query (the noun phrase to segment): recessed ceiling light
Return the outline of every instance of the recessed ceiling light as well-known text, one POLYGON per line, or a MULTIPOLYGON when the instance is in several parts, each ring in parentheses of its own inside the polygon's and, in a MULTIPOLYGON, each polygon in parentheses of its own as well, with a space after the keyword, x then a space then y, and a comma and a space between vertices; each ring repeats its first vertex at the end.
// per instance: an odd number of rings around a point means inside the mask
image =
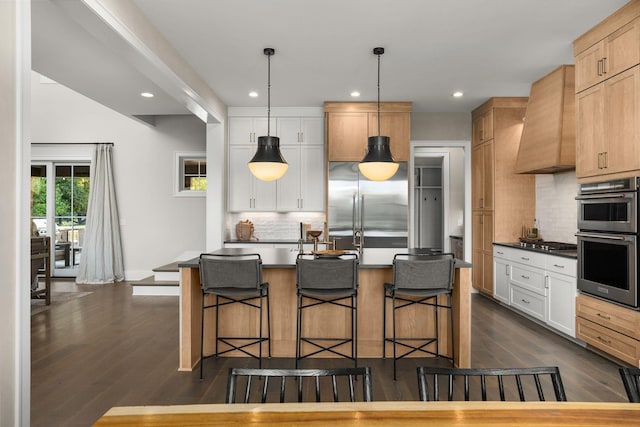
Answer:
POLYGON ((453 92, 452 96, 458 98, 462 97, 463 96, 463 92, 461 91, 457 91, 453 92))
POLYGON ((350 94, 351 97, 358 97, 360 96, 360 92, 356 91, 352 91, 350 94))
POLYGON ((149 92, 144 92, 140 94, 141 96, 146 98, 150 98, 154 97, 154 94, 149 92))
POLYGON ((257 97, 258 97, 258 93, 255 91, 253 91, 249 93, 249 96, 254 98, 257 97))

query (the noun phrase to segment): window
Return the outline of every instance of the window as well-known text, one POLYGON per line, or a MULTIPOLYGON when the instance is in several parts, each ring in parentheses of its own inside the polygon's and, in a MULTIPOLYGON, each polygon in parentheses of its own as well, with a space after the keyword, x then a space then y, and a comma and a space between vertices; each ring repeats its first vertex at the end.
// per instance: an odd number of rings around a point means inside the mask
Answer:
POLYGON ((207 178, 206 169, 207 165, 205 153, 176 153, 176 187, 175 196, 204 196, 207 188, 207 178))

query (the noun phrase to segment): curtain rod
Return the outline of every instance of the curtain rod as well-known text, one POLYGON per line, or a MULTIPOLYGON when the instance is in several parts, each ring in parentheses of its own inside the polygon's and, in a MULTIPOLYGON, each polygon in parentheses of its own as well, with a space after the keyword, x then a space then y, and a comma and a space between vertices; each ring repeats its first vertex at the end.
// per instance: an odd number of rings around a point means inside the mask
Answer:
POLYGON ((32 142, 29 144, 34 145, 95 145, 104 144, 113 146, 116 145, 112 142, 106 142, 102 143, 98 142, 92 143, 57 143, 49 142, 51 143, 43 142, 32 142))

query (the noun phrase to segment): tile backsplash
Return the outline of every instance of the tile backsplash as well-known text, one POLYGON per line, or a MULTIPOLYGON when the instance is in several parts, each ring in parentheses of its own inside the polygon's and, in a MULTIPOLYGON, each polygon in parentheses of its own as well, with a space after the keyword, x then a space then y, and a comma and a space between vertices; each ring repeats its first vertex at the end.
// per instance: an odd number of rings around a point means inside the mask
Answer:
MULTIPOLYGON (((324 213, 310 212, 293 212, 287 213, 265 212, 243 212, 239 213, 228 213, 227 218, 225 240, 236 240, 235 226, 239 221, 249 220, 254 224, 255 236, 260 240, 286 240, 297 241, 300 233, 300 222, 306 223, 310 223, 312 229, 324 230, 324 225, 325 217, 324 213)), ((325 238, 322 235, 320 239, 325 238)))
POLYGON ((546 240, 576 243, 577 221, 577 203, 575 199, 577 192, 577 183, 575 171, 563 173, 536 175, 536 218, 540 236, 546 240))

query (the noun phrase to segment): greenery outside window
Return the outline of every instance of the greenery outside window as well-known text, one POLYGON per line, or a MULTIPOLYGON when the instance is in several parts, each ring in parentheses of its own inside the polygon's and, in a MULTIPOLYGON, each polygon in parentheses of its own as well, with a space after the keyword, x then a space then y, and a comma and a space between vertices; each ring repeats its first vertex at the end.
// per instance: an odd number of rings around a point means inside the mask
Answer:
POLYGON ((176 187, 175 196, 197 196, 204 197, 207 186, 207 175, 206 171, 207 165, 205 153, 176 153, 175 157, 176 159, 176 187))

